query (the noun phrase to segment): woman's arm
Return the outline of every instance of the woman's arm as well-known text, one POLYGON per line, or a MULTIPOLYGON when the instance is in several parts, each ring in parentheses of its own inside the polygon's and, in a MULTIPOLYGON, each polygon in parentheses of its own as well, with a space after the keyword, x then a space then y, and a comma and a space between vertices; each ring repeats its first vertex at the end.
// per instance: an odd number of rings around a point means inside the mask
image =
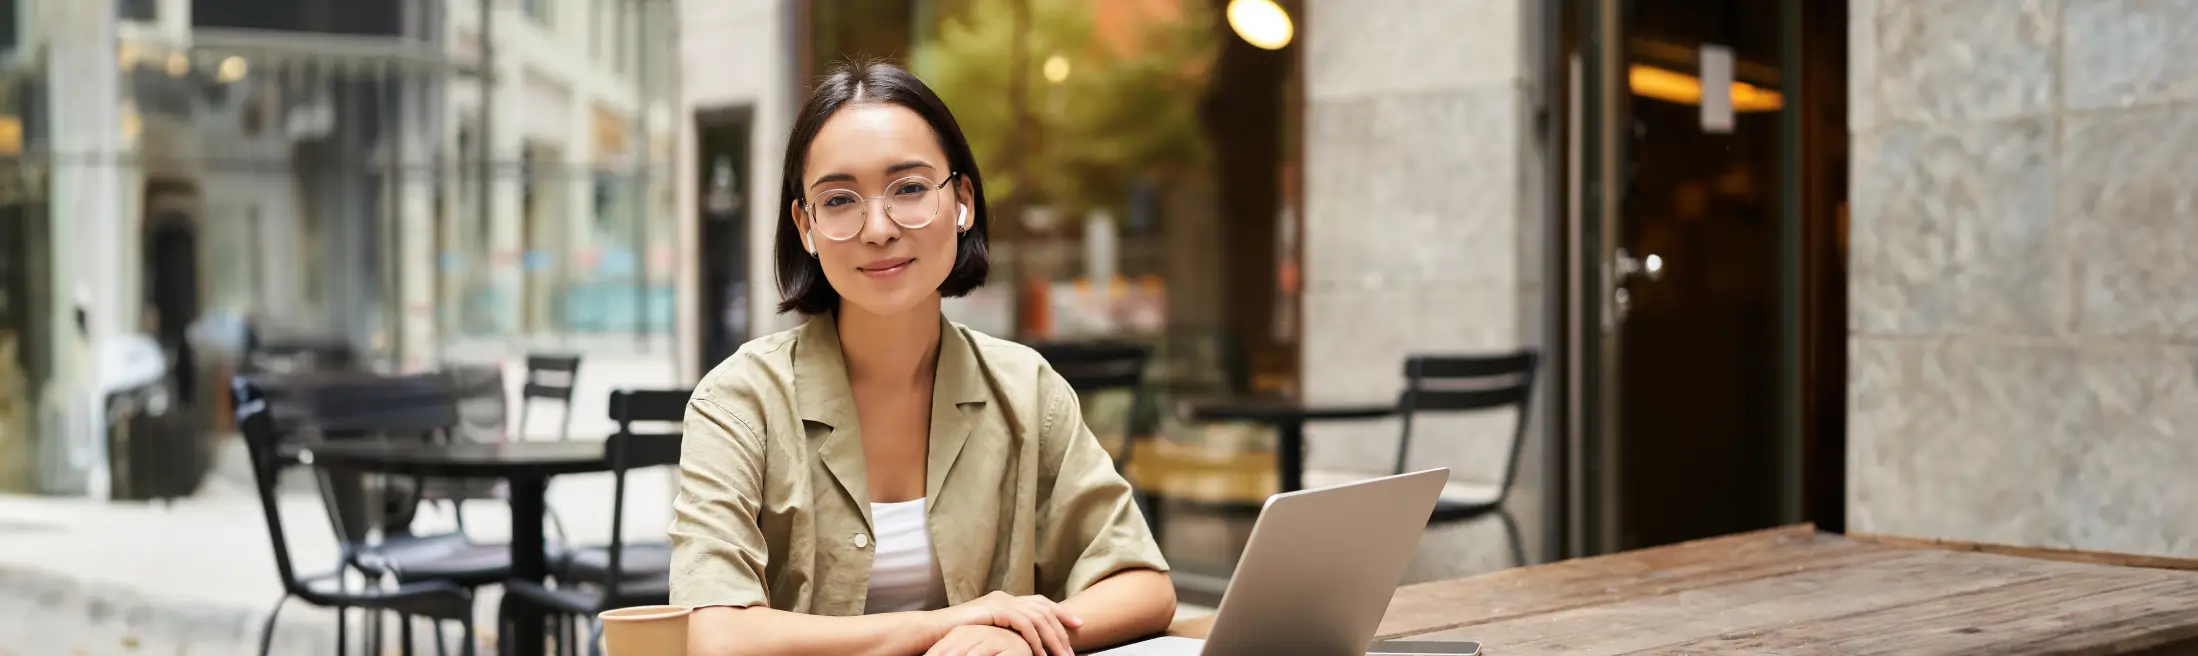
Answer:
POLYGON ((1132 569, 1115 573, 1061 602, 1061 607, 1082 622, 1079 626, 1069 629, 1071 644, 1078 652, 1117 645, 1164 632, 1173 621, 1176 608, 1176 598, 1172 581, 1165 573, 1149 569, 1132 569))
POLYGON ((689 619, 688 653, 695 656, 755 656, 785 654, 842 654, 872 656, 914 656, 922 654, 957 625, 946 615, 936 611, 893 613, 847 617, 819 616, 757 607, 709 607, 696 610, 689 619))

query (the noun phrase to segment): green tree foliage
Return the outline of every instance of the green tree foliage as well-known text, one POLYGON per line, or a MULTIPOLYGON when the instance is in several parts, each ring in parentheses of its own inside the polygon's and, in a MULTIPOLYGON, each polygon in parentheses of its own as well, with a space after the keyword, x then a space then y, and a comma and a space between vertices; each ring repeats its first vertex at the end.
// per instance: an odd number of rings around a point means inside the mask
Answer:
POLYGON ((1120 209, 1134 183, 1160 181, 1205 161, 1207 153, 1196 115, 1215 45, 1215 25, 1206 2, 1187 0, 1178 19, 1141 21, 1128 40, 1138 46, 1120 49, 1096 37, 1097 4, 1080 0, 972 0, 946 20, 916 56, 918 71, 954 110, 985 173, 989 199, 1012 210, 1033 205, 1053 205, 1072 220, 1095 208, 1120 209), (1068 75, 1057 83, 1046 78, 1047 61, 1057 56, 1068 63, 1068 75))

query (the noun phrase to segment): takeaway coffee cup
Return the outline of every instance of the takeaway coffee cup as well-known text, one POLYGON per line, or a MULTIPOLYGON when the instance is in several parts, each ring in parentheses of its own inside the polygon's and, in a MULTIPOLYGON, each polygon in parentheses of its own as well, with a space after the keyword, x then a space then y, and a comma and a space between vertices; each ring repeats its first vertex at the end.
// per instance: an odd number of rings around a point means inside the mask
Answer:
POLYGON ((683 606, 653 605, 615 609, 599 613, 606 652, 609 656, 684 656, 687 638, 687 630, 691 608, 683 606))

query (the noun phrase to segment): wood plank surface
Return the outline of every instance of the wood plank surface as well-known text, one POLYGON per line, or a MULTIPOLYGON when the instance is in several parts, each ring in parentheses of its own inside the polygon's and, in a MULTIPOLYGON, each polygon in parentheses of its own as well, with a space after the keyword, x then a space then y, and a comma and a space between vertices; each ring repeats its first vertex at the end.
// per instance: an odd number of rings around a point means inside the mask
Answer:
POLYGON ((1981 557, 1959 552, 1917 550, 1884 559, 1810 570, 1516 618, 1412 636, 1413 639, 1479 641, 1506 654, 1614 654, 1647 652, 1734 633, 1827 621, 1882 609, 1930 601, 1945 596, 2040 580, 2068 571, 2070 565, 2008 558, 1981 557))
POLYGON ((2191 571, 2198 571, 2198 559, 2177 558, 2131 554, 2037 547, 2025 547, 1928 538, 1919 538, 1878 534, 1850 534, 1849 538, 1886 546, 1902 548, 1925 548, 1986 553, 2030 558, 2118 566, 2191 571))
MULTIPOLYGON (((1858 539, 1816 532, 1811 526, 1790 527, 1490 573, 1473 577, 1405 586, 1395 594, 1379 632, 1383 638, 1481 641, 1489 654, 1591 653, 2053 654, 2198 653, 2198 572, 2184 571, 2171 559, 2124 560, 2115 554, 2050 553, 2037 557, 1998 554, 2000 548, 1874 537, 1858 539), (2154 569, 2099 563, 2153 563, 2154 569)), ((1212 617, 1179 622, 1169 634, 1203 638, 1212 617)))
MULTIPOLYGON (((1499 620, 1790 573, 1899 555, 1907 550, 1861 543, 1822 533, 1807 525, 1797 525, 1607 555, 1498 571, 1471 577, 1403 586, 1393 598, 1378 633, 1382 638, 1396 638, 1499 620)), ((1176 623, 1168 634, 1203 638, 1211 627, 1212 615, 1176 623)))
MULTIPOLYGON (((2198 653, 2198 574, 2152 570, 2060 564, 2082 569, 2005 585, 1964 591, 1924 601, 1826 620, 1704 638, 1645 653, 1740 654, 1779 653, 1892 654, 2053 654, 2198 653)), ((2010 558, 1969 554, 1971 558, 2010 558)))

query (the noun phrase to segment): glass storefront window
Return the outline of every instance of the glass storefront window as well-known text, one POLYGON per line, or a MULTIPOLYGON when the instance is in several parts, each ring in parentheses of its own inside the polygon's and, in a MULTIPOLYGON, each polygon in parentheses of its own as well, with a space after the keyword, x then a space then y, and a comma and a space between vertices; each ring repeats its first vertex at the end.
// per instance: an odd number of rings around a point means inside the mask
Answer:
POLYGON ((1129 0, 1096 4, 1070 0, 865 0, 805 3, 805 76, 812 77, 854 55, 881 56, 910 67, 952 106, 981 163, 992 210, 992 285, 948 306, 957 320, 1024 341, 1137 341, 1160 350, 1154 373, 1164 387, 1189 393, 1290 387, 1294 377, 1294 315, 1280 308, 1290 302, 1295 245, 1290 228, 1294 190, 1284 188, 1296 146, 1289 89, 1296 75, 1285 55, 1250 61, 1224 48, 1227 31, 1212 3, 1183 0, 1129 0), (1254 118, 1240 125, 1228 117, 1241 113, 1254 118))
POLYGON ((0 492, 28 492, 37 488, 34 464, 38 461, 42 396, 54 369, 50 222, 44 162, 30 153, 46 144, 38 109, 44 62, 38 57, 20 57, 16 64, 0 72, 0 492))

